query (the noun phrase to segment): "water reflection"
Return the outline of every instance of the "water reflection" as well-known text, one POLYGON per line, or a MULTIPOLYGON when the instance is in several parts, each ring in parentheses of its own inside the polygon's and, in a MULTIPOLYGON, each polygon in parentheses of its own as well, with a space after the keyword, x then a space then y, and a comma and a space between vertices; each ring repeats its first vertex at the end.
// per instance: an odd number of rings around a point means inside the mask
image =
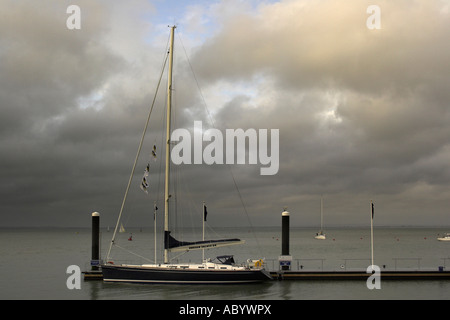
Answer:
POLYGON ((216 300, 251 299, 255 300, 270 299, 279 299, 277 291, 272 289, 276 282, 272 281, 256 284, 204 285, 185 285, 167 284, 163 285, 157 284, 140 284, 118 283, 106 283, 102 281, 85 281, 83 287, 89 295, 89 299, 95 300, 102 299, 120 299, 143 300, 216 300))

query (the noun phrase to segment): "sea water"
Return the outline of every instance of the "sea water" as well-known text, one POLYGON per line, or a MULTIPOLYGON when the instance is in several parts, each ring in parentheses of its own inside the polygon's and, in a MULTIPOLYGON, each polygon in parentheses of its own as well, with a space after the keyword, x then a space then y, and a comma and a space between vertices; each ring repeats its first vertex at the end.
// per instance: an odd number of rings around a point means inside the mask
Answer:
MULTIPOLYGON (((381 289, 368 290, 365 280, 297 280, 271 281, 260 284, 238 285, 148 285, 115 283, 105 283, 101 281, 84 281, 81 274, 80 289, 70 289, 66 283, 71 274, 66 272, 69 266, 79 266, 82 271, 90 270, 91 246, 91 229, 44 228, 15 229, 5 228, 0 230, 0 299, 89 300, 93 299, 184 300, 295 300, 318 299, 325 300, 346 299, 450 299, 450 280, 381 280, 381 289)), ((326 240, 314 240, 316 229, 292 228, 290 232, 290 253, 293 258, 291 269, 295 270, 328 271, 351 270, 366 270, 371 263, 370 229, 364 228, 328 229, 326 240)), ((384 270, 427 270, 450 269, 450 242, 439 242, 436 238, 449 230, 428 228, 374 228, 374 263, 384 270)), ((220 228, 214 237, 239 238, 247 242, 243 245, 205 251, 205 257, 213 257, 224 254, 233 254, 238 263, 245 262, 247 258, 257 259, 265 258, 268 270, 278 270, 278 258, 281 252, 281 239, 280 228, 220 228)), ((150 230, 130 229, 126 233, 118 234, 116 242, 120 247, 113 247, 111 256, 116 262, 148 263, 154 259, 154 236, 150 230), (127 241, 131 235, 133 241, 127 241)), ((104 260, 113 233, 101 229, 101 255, 104 260)), ((177 257, 173 261, 198 262, 201 258, 201 250, 177 257)), ((188 241, 196 240, 201 230, 176 236, 188 241)), ((157 260, 162 258, 161 235, 157 233, 157 260)))

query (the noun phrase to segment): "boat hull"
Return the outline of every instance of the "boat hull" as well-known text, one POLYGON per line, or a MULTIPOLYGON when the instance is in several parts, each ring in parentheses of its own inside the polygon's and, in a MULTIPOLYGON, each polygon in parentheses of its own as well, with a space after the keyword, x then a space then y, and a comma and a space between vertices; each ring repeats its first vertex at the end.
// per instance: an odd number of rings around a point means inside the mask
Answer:
POLYGON ((107 282, 151 283, 182 284, 225 284, 252 283, 265 281, 271 279, 270 274, 263 269, 232 269, 220 270, 216 269, 210 270, 203 270, 187 268, 149 267, 145 266, 113 265, 102 265, 103 280, 107 282))

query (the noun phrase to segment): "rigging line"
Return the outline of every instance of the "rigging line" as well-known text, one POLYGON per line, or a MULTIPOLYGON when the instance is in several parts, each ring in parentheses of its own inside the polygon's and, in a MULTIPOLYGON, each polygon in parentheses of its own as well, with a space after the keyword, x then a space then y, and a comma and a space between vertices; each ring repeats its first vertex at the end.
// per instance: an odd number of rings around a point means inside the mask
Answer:
POLYGON ((177 259, 181 256, 182 256, 188 253, 190 251, 184 251, 186 252, 182 252, 175 256, 170 258, 170 261, 177 259))
POLYGON ((168 51, 164 60, 163 66, 159 80, 157 85, 156 90, 146 122, 144 128, 136 156, 132 169, 128 183, 122 203, 118 218, 113 235, 109 248, 107 255, 107 260, 109 260, 110 253, 115 240, 115 238, 119 225, 123 210, 130 187, 140 153, 148 126, 151 114, 153 110, 157 95, 163 75, 165 67, 169 55, 168 51))
MULTIPOLYGON (((195 81, 196 83, 205 107, 207 113, 212 125, 212 127, 216 129, 216 126, 213 118, 209 110, 207 105, 203 94, 197 78, 193 68, 186 50, 179 34, 177 34, 186 56, 187 60, 195 81)), ((232 170, 230 166, 226 166, 229 168, 232 178, 235 187, 238 193, 240 200, 245 212, 253 234, 260 252, 262 252, 259 242, 256 236, 248 213, 245 205, 240 191, 237 184, 232 170)))
MULTIPOLYGON (((161 185, 162 167, 162 161, 163 157, 162 155, 158 157, 157 158, 159 163, 158 176, 158 182, 156 196, 156 200, 159 204, 160 198, 161 185)), ((160 147, 162 153, 163 139, 164 141, 164 135, 161 135, 161 139, 159 147, 160 147)), ((165 121, 161 121, 162 124, 165 121)))
MULTIPOLYGON (((158 177, 158 184, 156 194, 156 200, 157 206, 164 197, 164 186, 162 182, 162 178, 163 174, 162 168, 164 156, 163 157, 164 145, 164 134, 162 133, 166 131, 166 121, 164 121, 165 117, 165 113, 162 111, 161 116, 159 123, 164 124, 161 130, 160 141, 158 147, 159 152, 161 152, 161 156, 157 156, 157 162, 159 162, 158 177)), ((162 237, 163 241, 158 242, 158 251, 160 254, 163 252, 162 245, 165 239, 162 237)), ((167 96, 165 96, 165 100, 163 105, 167 105, 167 96)), ((167 42, 166 51, 168 47, 169 41, 167 42)), ((155 145, 157 140, 157 138, 155 138, 155 145)), ((158 212, 155 213, 158 215, 158 212)))
POLYGON ((152 263, 156 263, 156 260, 155 262, 149 259, 134 252, 118 245, 116 243, 116 247, 121 249, 129 253, 138 257, 140 257, 140 258, 152 263))
POLYGON ((240 199, 242 205, 246 214, 247 219, 251 230, 255 240, 257 244, 258 249, 260 252, 261 255, 262 253, 262 252, 260 244, 258 239, 254 231, 253 225, 252 225, 250 217, 247 211, 247 209, 243 200, 243 198, 240 191, 238 187, 232 170, 230 166, 228 166, 235 186, 240 199))
POLYGON ((203 94, 197 78, 192 65, 190 61, 189 57, 182 41, 181 37, 178 32, 178 34, 177 35, 183 48, 188 63, 192 73, 198 89, 204 105, 209 118, 212 124, 213 128, 216 128, 214 120, 210 113, 206 103, 206 101, 203 94))

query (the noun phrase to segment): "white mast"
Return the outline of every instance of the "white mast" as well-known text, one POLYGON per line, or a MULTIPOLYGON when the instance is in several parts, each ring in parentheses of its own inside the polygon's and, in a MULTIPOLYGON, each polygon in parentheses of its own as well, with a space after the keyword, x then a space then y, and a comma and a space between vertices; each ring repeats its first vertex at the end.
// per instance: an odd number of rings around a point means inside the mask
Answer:
POLYGON ((320 233, 323 234, 323 196, 321 196, 321 226, 320 233))
POLYGON ((174 31, 177 26, 172 26, 171 29, 170 41, 169 58, 168 86, 167 91, 167 108, 166 131, 166 151, 165 174, 165 194, 164 199, 165 203, 164 212, 164 226, 165 240, 164 259, 164 263, 169 263, 168 251, 169 231, 169 185, 170 163, 170 144, 171 136, 170 138, 171 130, 170 126, 171 122, 171 115, 172 93, 172 76, 173 62, 174 40, 174 31))
POLYGON ((320 220, 321 218, 320 227, 320 231, 317 233, 316 234, 315 239, 321 240, 325 240, 326 238, 325 234, 323 232, 323 195, 321 196, 320 209, 320 220))

